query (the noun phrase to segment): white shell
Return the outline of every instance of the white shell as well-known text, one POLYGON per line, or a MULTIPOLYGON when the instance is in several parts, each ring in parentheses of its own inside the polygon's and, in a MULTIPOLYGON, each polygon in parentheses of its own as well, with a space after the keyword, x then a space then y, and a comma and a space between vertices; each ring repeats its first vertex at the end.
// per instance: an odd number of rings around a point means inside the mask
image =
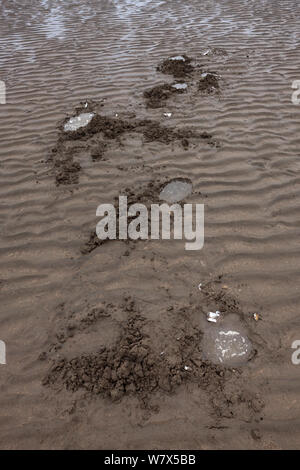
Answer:
POLYGON ((66 132, 71 131, 75 131, 81 127, 83 127, 87 125, 92 119, 94 115, 94 113, 81 113, 81 114, 75 117, 70 118, 66 123, 64 126, 64 131, 66 132))
POLYGON ((210 322, 214 322, 215 324, 220 316, 220 311, 215 311, 217 312, 209 312, 207 315, 207 320, 210 322))

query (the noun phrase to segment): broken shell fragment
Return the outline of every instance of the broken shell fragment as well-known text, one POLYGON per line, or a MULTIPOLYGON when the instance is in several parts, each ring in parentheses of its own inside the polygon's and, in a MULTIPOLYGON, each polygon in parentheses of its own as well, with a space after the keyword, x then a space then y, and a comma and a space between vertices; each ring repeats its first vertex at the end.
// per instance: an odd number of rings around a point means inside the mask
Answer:
POLYGON ((207 315, 207 320, 210 322, 214 322, 215 324, 220 316, 220 311, 215 311, 217 312, 209 312, 207 315))
POLYGON ((185 62, 185 58, 183 56, 179 55, 177 56, 170 57, 170 60, 183 61, 185 62))
POLYGON ((183 90, 187 89, 187 84, 185 83, 176 83, 172 85, 172 88, 175 88, 177 90, 183 90))

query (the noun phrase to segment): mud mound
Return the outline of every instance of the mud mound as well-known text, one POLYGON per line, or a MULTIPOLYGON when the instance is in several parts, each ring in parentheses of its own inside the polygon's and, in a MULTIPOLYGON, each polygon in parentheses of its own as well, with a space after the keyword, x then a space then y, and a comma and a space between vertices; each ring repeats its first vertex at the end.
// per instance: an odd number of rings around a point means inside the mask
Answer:
POLYGON ((176 78, 184 78, 190 74, 194 71, 194 67, 191 65, 192 59, 187 56, 183 54, 182 56, 177 56, 182 58, 181 60, 177 60, 171 57, 162 61, 157 67, 157 71, 167 74, 172 75, 176 78))
POLYGON ((218 79, 215 75, 211 73, 206 73, 208 74, 203 74, 205 75, 198 83, 198 90, 201 92, 210 94, 219 91, 219 83, 218 79))
POLYGON ((164 106, 166 102, 173 94, 178 93, 180 94, 185 92, 187 90, 175 88, 173 85, 167 84, 162 84, 164 85, 159 85, 152 88, 144 92, 144 97, 146 100, 146 104, 148 108, 159 108, 164 106))

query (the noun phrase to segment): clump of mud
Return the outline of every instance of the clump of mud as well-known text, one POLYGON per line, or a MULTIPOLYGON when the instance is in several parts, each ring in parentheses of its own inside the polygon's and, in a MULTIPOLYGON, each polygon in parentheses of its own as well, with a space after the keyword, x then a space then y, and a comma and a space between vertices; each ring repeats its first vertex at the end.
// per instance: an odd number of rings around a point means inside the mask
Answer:
POLYGON ((204 73, 201 79, 198 83, 198 90, 203 93, 211 94, 215 92, 219 92, 219 83, 218 79, 215 74, 209 73, 204 73))
POLYGON ((148 108, 159 108, 165 106, 166 102, 173 94, 178 93, 180 94, 185 92, 185 89, 177 88, 172 84, 163 84, 154 87, 144 92, 144 97, 146 100, 146 104, 148 108))
POLYGON ((66 139, 86 139, 96 134, 102 134, 104 138, 109 139, 116 139, 124 133, 133 130, 135 127, 134 123, 131 123, 128 121, 114 117, 104 116, 99 114, 95 114, 91 121, 85 126, 78 129, 79 130, 65 132, 66 139))
POLYGON ((172 75, 176 78, 184 78, 189 75, 194 71, 194 66, 191 65, 192 59, 184 54, 180 56, 171 57, 162 61, 157 67, 157 70, 162 73, 172 75))

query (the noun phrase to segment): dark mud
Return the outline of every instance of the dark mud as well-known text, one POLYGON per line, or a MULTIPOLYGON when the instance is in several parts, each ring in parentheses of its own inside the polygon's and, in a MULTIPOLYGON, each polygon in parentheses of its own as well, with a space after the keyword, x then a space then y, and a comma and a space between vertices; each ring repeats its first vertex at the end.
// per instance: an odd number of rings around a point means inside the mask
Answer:
POLYGON ((207 75, 201 79, 198 83, 198 90, 203 93, 211 94, 215 92, 218 93, 220 89, 219 85, 219 81, 215 74, 209 73, 207 73, 207 75))
POLYGON ((189 146, 189 139, 205 140, 209 144, 214 146, 217 142, 213 141, 212 135, 205 132, 199 133, 196 132, 192 129, 179 129, 168 127, 162 126, 155 121, 150 120, 146 120, 139 123, 139 127, 141 130, 146 141, 151 142, 157 141, 165 144, 169 144, 175 141, 180 141, 183 147, 185 148, 189 146))
POLYGON ((59 141, 56 147, 52 149, 51 159, 53 162, 53 167, 55 175, 55 179, 57 186, 62 185, 66 185, 77 184, 79 181, 79 174, 81 170, 81 166, 78 162, 74 161, 74 154, 77 150, 68 149, 64 147, 63 142, 59 141))
POLYGON ((162 84, 164 85, 159 85, 152 88, 144 92, 144 97, 146 100, 146 106, 153 109, 158 108, 165 106, 166 102, 172 95, 185 93, 187 91, 184 89, 177 89, 173 87, 173 84, 162 84))
POLYGON ((185 78, 191 74, 194 70, 194 66, 191 64, 192 60, 191 58, 184 54, 182 54, 183 60, 173 60, 170 58, 163 60, 157 67, 157 71, 166 74, 171 75, 175 78, 185 78))
POLYGON ((110 241, 107 239, 108 240, 103 240, 99 239, 97 235, 95 230, 92 230, 90 233, 88 240, 84 243, 80 250, 83 255, 89 254, 97 248, 104 244, 104 243, 110 241))

